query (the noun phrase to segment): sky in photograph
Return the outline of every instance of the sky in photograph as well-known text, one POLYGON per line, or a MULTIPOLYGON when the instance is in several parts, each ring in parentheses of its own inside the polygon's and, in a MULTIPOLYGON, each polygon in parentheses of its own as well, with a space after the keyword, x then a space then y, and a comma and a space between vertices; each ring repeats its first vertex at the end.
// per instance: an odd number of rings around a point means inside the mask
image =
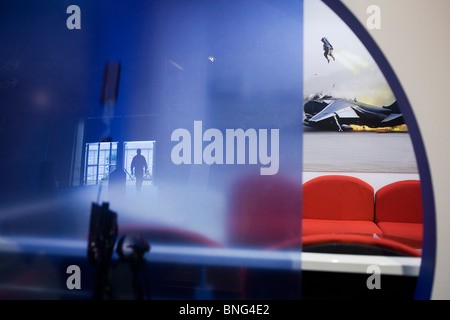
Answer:
POLYGON ((307 98, 319 92, 341 98, 355 98, 359 101, 379 106, 392 104, 395 98, 386 80, 368 51, 349 27, 327 6, 319 0, 304 0, 304 97, 307 98), (331 58, 328 64, 323 54, 323 45, 321 40, 325 36, 334 47, 335 62, 331 58))

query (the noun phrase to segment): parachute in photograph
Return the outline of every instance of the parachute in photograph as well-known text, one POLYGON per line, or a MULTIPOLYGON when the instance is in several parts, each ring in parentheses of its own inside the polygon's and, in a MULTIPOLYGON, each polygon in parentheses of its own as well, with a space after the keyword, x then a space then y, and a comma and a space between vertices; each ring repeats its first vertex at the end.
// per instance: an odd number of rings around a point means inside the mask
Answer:
POLYGON ((324 37, 320 40, 324 43, 324 45, 331 49, 333 49, 333 47, 329 41, 328 41, 326 37, 324 37))

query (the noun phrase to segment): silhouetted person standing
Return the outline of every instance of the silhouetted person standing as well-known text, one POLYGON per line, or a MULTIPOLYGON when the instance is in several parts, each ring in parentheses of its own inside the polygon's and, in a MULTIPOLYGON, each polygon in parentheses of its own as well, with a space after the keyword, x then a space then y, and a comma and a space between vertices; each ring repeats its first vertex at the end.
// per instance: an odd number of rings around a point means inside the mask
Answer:
POLYGON ((136 188, 138 192, 140 192, 142 187, 143 179, 144 175, 148 168, 147 163, 145 158, 141 153, 141 149, 137 149, 137 153, 133 158, 131 164, 131 175, 135 175, 136 181, 136 188))

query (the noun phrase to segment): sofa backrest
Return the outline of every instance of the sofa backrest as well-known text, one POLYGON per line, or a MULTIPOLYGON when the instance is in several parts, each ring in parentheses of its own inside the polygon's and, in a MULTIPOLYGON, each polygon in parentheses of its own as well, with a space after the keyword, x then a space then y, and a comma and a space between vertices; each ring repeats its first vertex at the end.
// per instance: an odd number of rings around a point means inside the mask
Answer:
POLYGON ((311 179, 303 184, 303 219, 353 220, 370 221, 374 221, 374 191, 373 187, 364 181, 355 177, 339 175, 327 175, 311 179))
POLYGON ((405 180, 392 183, 381 188, 375 193, 375 222, 397 222, 422 223, 423 219, 422 200, 420 182, 419 180, 405 180))

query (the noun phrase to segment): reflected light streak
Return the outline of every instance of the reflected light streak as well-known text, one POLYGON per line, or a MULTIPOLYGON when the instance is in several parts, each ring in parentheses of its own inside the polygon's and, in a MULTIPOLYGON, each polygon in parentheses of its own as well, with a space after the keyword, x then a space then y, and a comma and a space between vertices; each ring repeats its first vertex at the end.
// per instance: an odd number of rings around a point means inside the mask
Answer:
POLYGON ((172 60, 167 60, 168 62, 178 69, 182 71, 184 71, 184 68, 183 67, 172 60))
POLYGON ((64 256, 81 257, 86 257, 87 241, 83 240, 78 240, 54 238, 32 237, 13 237, 6 237, 0 238, 0 252, 9 252, 32 253, 44 253, 50 255, 64 256))
POLYGON ((52 208, 56 206, 60 203, 60 200, 56 198, 51 198, 53 199, 48 199, 44 200, 31 202, 27 203, 24 203, 6 208, 0 209, 0 222, 5 221, 11 218, 15 218, 30 214, 31 213, 38 213, 44 210, 52 208))

